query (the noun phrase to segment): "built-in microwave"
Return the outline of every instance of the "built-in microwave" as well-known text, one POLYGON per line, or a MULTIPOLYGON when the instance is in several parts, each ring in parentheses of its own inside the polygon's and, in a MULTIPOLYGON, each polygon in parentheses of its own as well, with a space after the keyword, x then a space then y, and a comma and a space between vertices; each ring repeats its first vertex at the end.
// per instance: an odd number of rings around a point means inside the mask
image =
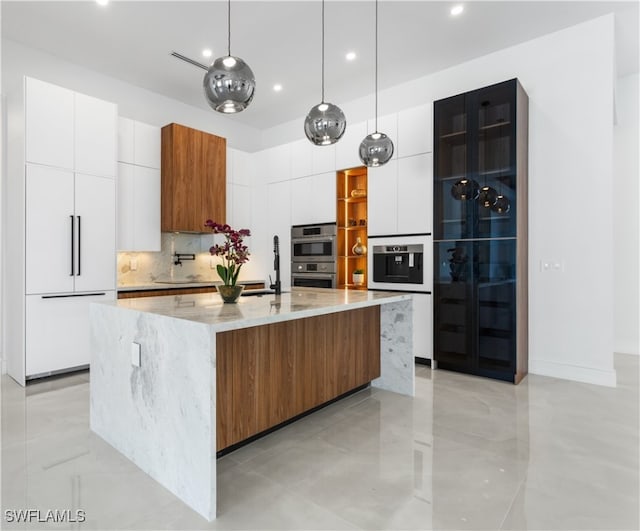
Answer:
POLYGON ((305 225, 293 226, 291 230, 291 252, 292 262, 335 262, 336 258, 336 235, 337 231, 335 223, 325 223, 327 224, 305 225))

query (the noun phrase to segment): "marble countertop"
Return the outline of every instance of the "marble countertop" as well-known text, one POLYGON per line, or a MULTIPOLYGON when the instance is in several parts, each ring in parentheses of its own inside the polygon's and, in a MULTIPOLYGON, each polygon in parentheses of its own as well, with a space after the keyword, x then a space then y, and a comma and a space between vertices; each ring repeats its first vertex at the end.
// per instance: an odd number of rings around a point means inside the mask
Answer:
MULTIPOLYGON (((118 284, 117 291, 121 292, 138 291, 156 290, 179 289, 217 286, 222 284, 222 280, 214 280, 202 281, 204 280, 192 281, 187 280, 181 281, 166 282, 158 281, 141 284, 118 284)), ((265 280, 243 280, 238 282, 238 284, 264 284, 265 280)))
POLYGON ((97 303, 116 306, 119 308, 154 314, 211 325, 214 331, 225 331, 314 316, 412 299, 408 293, 294 287, 292 291, 278 296, 271 294, 241 297, 237 303, 223 303, 219 293, 208 293, 171 296, 122 299, 113 302, 97 303))

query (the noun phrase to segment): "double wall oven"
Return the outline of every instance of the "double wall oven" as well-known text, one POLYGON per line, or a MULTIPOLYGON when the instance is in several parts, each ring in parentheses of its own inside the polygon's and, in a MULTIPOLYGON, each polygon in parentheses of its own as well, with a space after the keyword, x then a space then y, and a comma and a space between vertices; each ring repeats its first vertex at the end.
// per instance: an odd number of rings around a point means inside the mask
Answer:
POLYGON ((292 286, 331 288, 336 288, 336 237, 337 231, 335 222, 322 224, 293 226, 291 230, 292 286))

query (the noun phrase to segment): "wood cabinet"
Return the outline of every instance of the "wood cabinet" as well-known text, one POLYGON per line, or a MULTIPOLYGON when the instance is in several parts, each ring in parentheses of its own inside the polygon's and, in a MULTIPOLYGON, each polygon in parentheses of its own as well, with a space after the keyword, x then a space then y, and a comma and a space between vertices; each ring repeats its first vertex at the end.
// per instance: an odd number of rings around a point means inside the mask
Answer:
POLYGON ((161 207, 161 230, 165 232, 185 232, 206 233, 204 223, 208 218, 220 223, 226 223, 226 139, 177 124, 173 123, 162 128, 161 207))
POLYGON ((361 309, 219 333, 216 337, 217 451, 222 450, 280 424, 363 385, 380 376, 380 307, 369 307, 361 309))
POLYGON ((354 252, 354 246, 358 243, 367 248, 368 220, 368 176, 367 168, 363 166, 337 172, 337 209, 337 288, 367 289, 367 254, 368 250, 360 254, 354 252), (354 284, 353 279, 353 273, 357 270, 362 270, 365 276, 362 284, 354 284))

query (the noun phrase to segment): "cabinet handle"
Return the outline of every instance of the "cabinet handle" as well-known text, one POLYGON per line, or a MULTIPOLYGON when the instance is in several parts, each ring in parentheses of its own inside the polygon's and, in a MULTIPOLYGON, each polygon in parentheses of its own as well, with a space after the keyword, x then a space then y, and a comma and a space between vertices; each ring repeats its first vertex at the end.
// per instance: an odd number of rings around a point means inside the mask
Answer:
POLYGON ((97 292, 95 293, 86 293, 76 294, 54 295, 45 295, 41 296, 42 299, 46 299, 69 298, 76 297, 99 296, 105 296, 107 292, 97 292))
POLYGON ((74 216, 70 214, 71 228, 71 267, 70 276, 74 276, 74 265, 75 261, 74 244, 75 246, 74 237, 74 216))
POLYGON ((77 215, 78 221, 78 271, 77 276, 81 276, 81 216, 77 215))

